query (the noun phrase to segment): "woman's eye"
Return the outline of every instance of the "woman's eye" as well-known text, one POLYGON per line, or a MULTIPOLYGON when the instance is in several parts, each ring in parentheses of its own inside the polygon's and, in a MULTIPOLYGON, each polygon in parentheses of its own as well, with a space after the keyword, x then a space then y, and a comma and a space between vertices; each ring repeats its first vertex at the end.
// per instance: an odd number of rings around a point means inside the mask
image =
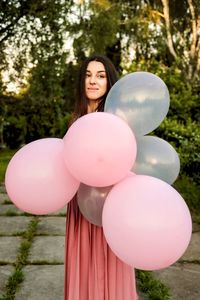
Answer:
POLYGON ((96 77, 101 78, 105 78, 105 75, 99 75, 96 77))
MULTIPOLYGON (((106 75, 102 74, 98 74, 96 75, 95 75, 97 79, 102 79, 106 78, 106 75)), ((85 78, 89 78, 93 76, 92 74, 86 73, 85 78)))

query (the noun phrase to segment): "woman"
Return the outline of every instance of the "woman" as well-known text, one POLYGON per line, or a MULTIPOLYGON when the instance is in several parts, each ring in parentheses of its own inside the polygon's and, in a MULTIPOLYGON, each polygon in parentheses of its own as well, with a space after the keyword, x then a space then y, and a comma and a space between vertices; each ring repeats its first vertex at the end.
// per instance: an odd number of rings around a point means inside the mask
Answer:
MULTIPOLYGON (((116 257, 109 247, 105 239, 103 232, 102 227, 96 226, 87 221, 80 212, 75 198, 68 204, 66 232, 66 249, 65 272, 65 300, 133 300, 137 299, 135 283, 134 270, 116 257)), ((85 114, 97 111, 103 111, 105 101, 107 94, 111 87, 117 80, 117 72, 111 61, 106 56, 92 56, 84 61, 80 69, 76 99, 77 99, 74 116, 74 121, 85 114)))

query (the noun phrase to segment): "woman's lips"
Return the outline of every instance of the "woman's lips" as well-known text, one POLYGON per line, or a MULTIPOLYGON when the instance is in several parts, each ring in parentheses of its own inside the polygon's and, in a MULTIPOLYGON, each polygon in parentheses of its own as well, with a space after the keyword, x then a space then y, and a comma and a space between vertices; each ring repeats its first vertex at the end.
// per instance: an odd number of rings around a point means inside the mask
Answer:
POLYGON ((89 94, 90 93, 94 93, 98 92, 98 89, 88 89, 89 94))

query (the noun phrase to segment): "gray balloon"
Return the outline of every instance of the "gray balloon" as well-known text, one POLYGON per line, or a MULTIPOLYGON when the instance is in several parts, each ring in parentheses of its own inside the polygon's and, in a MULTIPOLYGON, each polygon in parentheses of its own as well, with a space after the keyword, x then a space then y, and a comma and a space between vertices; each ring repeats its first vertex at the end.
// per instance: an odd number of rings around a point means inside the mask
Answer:
POLYGON ((168 184, 172 184, 176 179, 179 173, 180 169, 180 162, 179 157, 176 151, 169 143, 162 139, 155 136, 146 136, 137 138, 137 155, 135 163, 131 170, 137 174, 149 175, 160 179, 168 183, 168 184))
POLYGON ((102 226, 102 212, 105 200, 108 194, 112 187, 113 186, 101 187, 94 187, 88 186, 82 183, 81 182, 79 189, 77 193, 77 202, 80 210, 84 217, 91 223, 98 226, 102 226))
POLYGON ((136 136, 144 135, 152 131, 159 126, 167 114, 169 107, 170 99, 168 89, 164 82, 157 76, 151 73, 147 72, 134 72, 126 75, 115 83, 110 90, 107 96, 105 104, 105 112, 111 113, 120 117, 125 121, 126 121, 133 131, 136 136))

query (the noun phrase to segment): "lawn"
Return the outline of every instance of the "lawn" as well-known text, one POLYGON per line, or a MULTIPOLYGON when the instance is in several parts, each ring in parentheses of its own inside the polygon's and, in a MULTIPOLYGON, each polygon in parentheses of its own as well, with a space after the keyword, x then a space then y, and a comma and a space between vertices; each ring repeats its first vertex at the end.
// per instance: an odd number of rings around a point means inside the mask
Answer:
POLYGON ((3 183, 4 182, 5 174, 8 163, 14 154, 17 150, 0 149, 0 183, 3 183))

